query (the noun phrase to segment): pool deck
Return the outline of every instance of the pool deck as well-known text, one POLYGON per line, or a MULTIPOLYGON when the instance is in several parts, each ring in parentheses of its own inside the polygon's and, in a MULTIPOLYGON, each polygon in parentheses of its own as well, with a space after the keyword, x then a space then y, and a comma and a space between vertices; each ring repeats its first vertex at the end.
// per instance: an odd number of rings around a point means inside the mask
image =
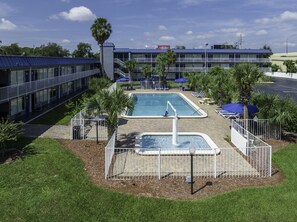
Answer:
MULTIPOLYGON (((172 89, 164 92, 181 93, 184 95, 195 104, 207 113, 208 117, 199 119, 195 118, 179 119, 178 124, 178 132, 199 132, 207 134, 217 145, 219 147, 230 147, 230 144, 223 139, 227 136, 225 135, 230 135, 230 119, 225 119, 216 113, 215 110, 218 106, 214 105, 199 104, 199 98, 195 97, 191 95, 192 91, 181 91, 177 89, 172 89)), ((118 132, 119 138, 122 142, 122 147, 135 147, 132 146, 135 136, 140 133, 147 132, 172 132, 172 118, 144 119, 136 119, 122 118, 119 125, 118 132)), ((141 92, 155 92, 157 93, 161 91, 149 90, 137 90, 133 91, 129 91, 126 93, 141 92)))

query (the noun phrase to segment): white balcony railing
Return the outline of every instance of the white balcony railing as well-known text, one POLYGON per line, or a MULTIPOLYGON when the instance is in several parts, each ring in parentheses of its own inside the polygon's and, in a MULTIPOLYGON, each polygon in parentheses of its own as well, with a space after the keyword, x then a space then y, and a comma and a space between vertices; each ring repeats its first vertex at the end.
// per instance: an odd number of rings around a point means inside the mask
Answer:
POLYGON ((26 82, 22 84, 14 85, 0 88, 0 102, 9 100, 9 99, 28 94, 45 89, 76 80, 97 74, 100 72, 99 69, 95 69, 91 70, 80 72, 75 73, 67 75, 60 76, 44 79, 38 80, 36 81, 26 82))

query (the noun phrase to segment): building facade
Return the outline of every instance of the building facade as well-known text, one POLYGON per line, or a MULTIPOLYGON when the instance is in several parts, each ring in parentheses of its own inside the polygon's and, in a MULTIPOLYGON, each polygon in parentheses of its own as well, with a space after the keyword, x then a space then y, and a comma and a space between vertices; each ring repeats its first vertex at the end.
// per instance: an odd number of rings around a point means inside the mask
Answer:
POLYGON ((280 68, 281 69, 277 71, 283 72, 287 72, 287 68, 284 64, 284 61, 288 60, 297 61, 297 52, 293 52, 289 53, 280 53, 274 54, 270 56, 271 62, 273 64, 275 64, 279 66, 280 68))
POLYGON ((22 119, 22 117, 28 117, 41 112, 52 104, 58 104, 66 99, 78 94, 87 89, 89 78, 100 74, 99 59, 69 58, 39 57, 15 56, 0 56, 0 117, 15 119, 22 119))
MULTIPOLYGON (((176 63, 170 67, 169 72, 168 79, 174 79, 182 77, 185 72, 208 72, 212 67, 219 66, 223 68, 228 69, 240 63, 252 63, 258 65, 259 68, 265 72, 270 70, 267 65, 270 61, 267 55, 273 54, 270 50, 258 49, 172 49, 176 54, 176 63)), ((141 71, 142 67, 147 64, 153 68, 156 67, 156 59, 158 54, 166 52, 166 49, 139 49, 119 48, 115 48, 114 44, 110 43, 104 44, 104 65, 106 67, 105 63, 108 64, 108 72, 106 68, 105 69, 107 74, 111 79, 115 79, 119 77, 127 77, 128 75, 127 71, 125 68, 125 61, 130 60, 134 60, 137 62, 137 66, 133 76, 136 80, 142 76, 141 71)))

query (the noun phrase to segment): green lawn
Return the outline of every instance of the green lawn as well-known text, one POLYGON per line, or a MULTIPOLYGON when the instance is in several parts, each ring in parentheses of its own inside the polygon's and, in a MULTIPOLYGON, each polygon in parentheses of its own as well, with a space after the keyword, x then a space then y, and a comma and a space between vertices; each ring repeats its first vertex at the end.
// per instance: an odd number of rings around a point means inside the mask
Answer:
POLYGON ((11 164, 0 164, 0 221, 297 221, 297 144, 289 146, 273 155, 273 159, 284 173, 286 178, 284 182, 275 186, 243 189, 196 201, 174 201, 162 199, 137 197, 126 194, 113 192, 97 186, 90 182, 81 161, 55 141, 48 139, 38 139, 30 141, 28 155, 23 159, 11 164))

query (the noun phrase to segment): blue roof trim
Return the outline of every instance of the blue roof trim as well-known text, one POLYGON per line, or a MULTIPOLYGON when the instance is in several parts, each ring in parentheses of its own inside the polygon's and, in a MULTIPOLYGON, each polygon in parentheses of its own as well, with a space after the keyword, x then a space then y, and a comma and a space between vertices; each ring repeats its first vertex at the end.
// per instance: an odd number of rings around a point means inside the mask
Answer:
POLYGON ((31 67, 51 66, 60 65, 67 65, 84 64, 99 63, 99 59, 78 58, 57 57, 39 57, 19 56, 0 56, 0 69, 6 68, 10 68, 31 67))
MULTIPOLYGON (((206 52, 209 53, 220 53, 224 54, 241 53, 247 53, 252 54, 250 53, 263 54, 269 54, 273 53, 269 50, 259 49, 206 49, 206 52)), ((121 48, 117 48, 113 51, 116 53, 162 53, 167 51, 168 50, 158 49, 135 49, 121 48)), ((179 53, 205 53, 205 49, 173 49, 174 52, 179 53)))

